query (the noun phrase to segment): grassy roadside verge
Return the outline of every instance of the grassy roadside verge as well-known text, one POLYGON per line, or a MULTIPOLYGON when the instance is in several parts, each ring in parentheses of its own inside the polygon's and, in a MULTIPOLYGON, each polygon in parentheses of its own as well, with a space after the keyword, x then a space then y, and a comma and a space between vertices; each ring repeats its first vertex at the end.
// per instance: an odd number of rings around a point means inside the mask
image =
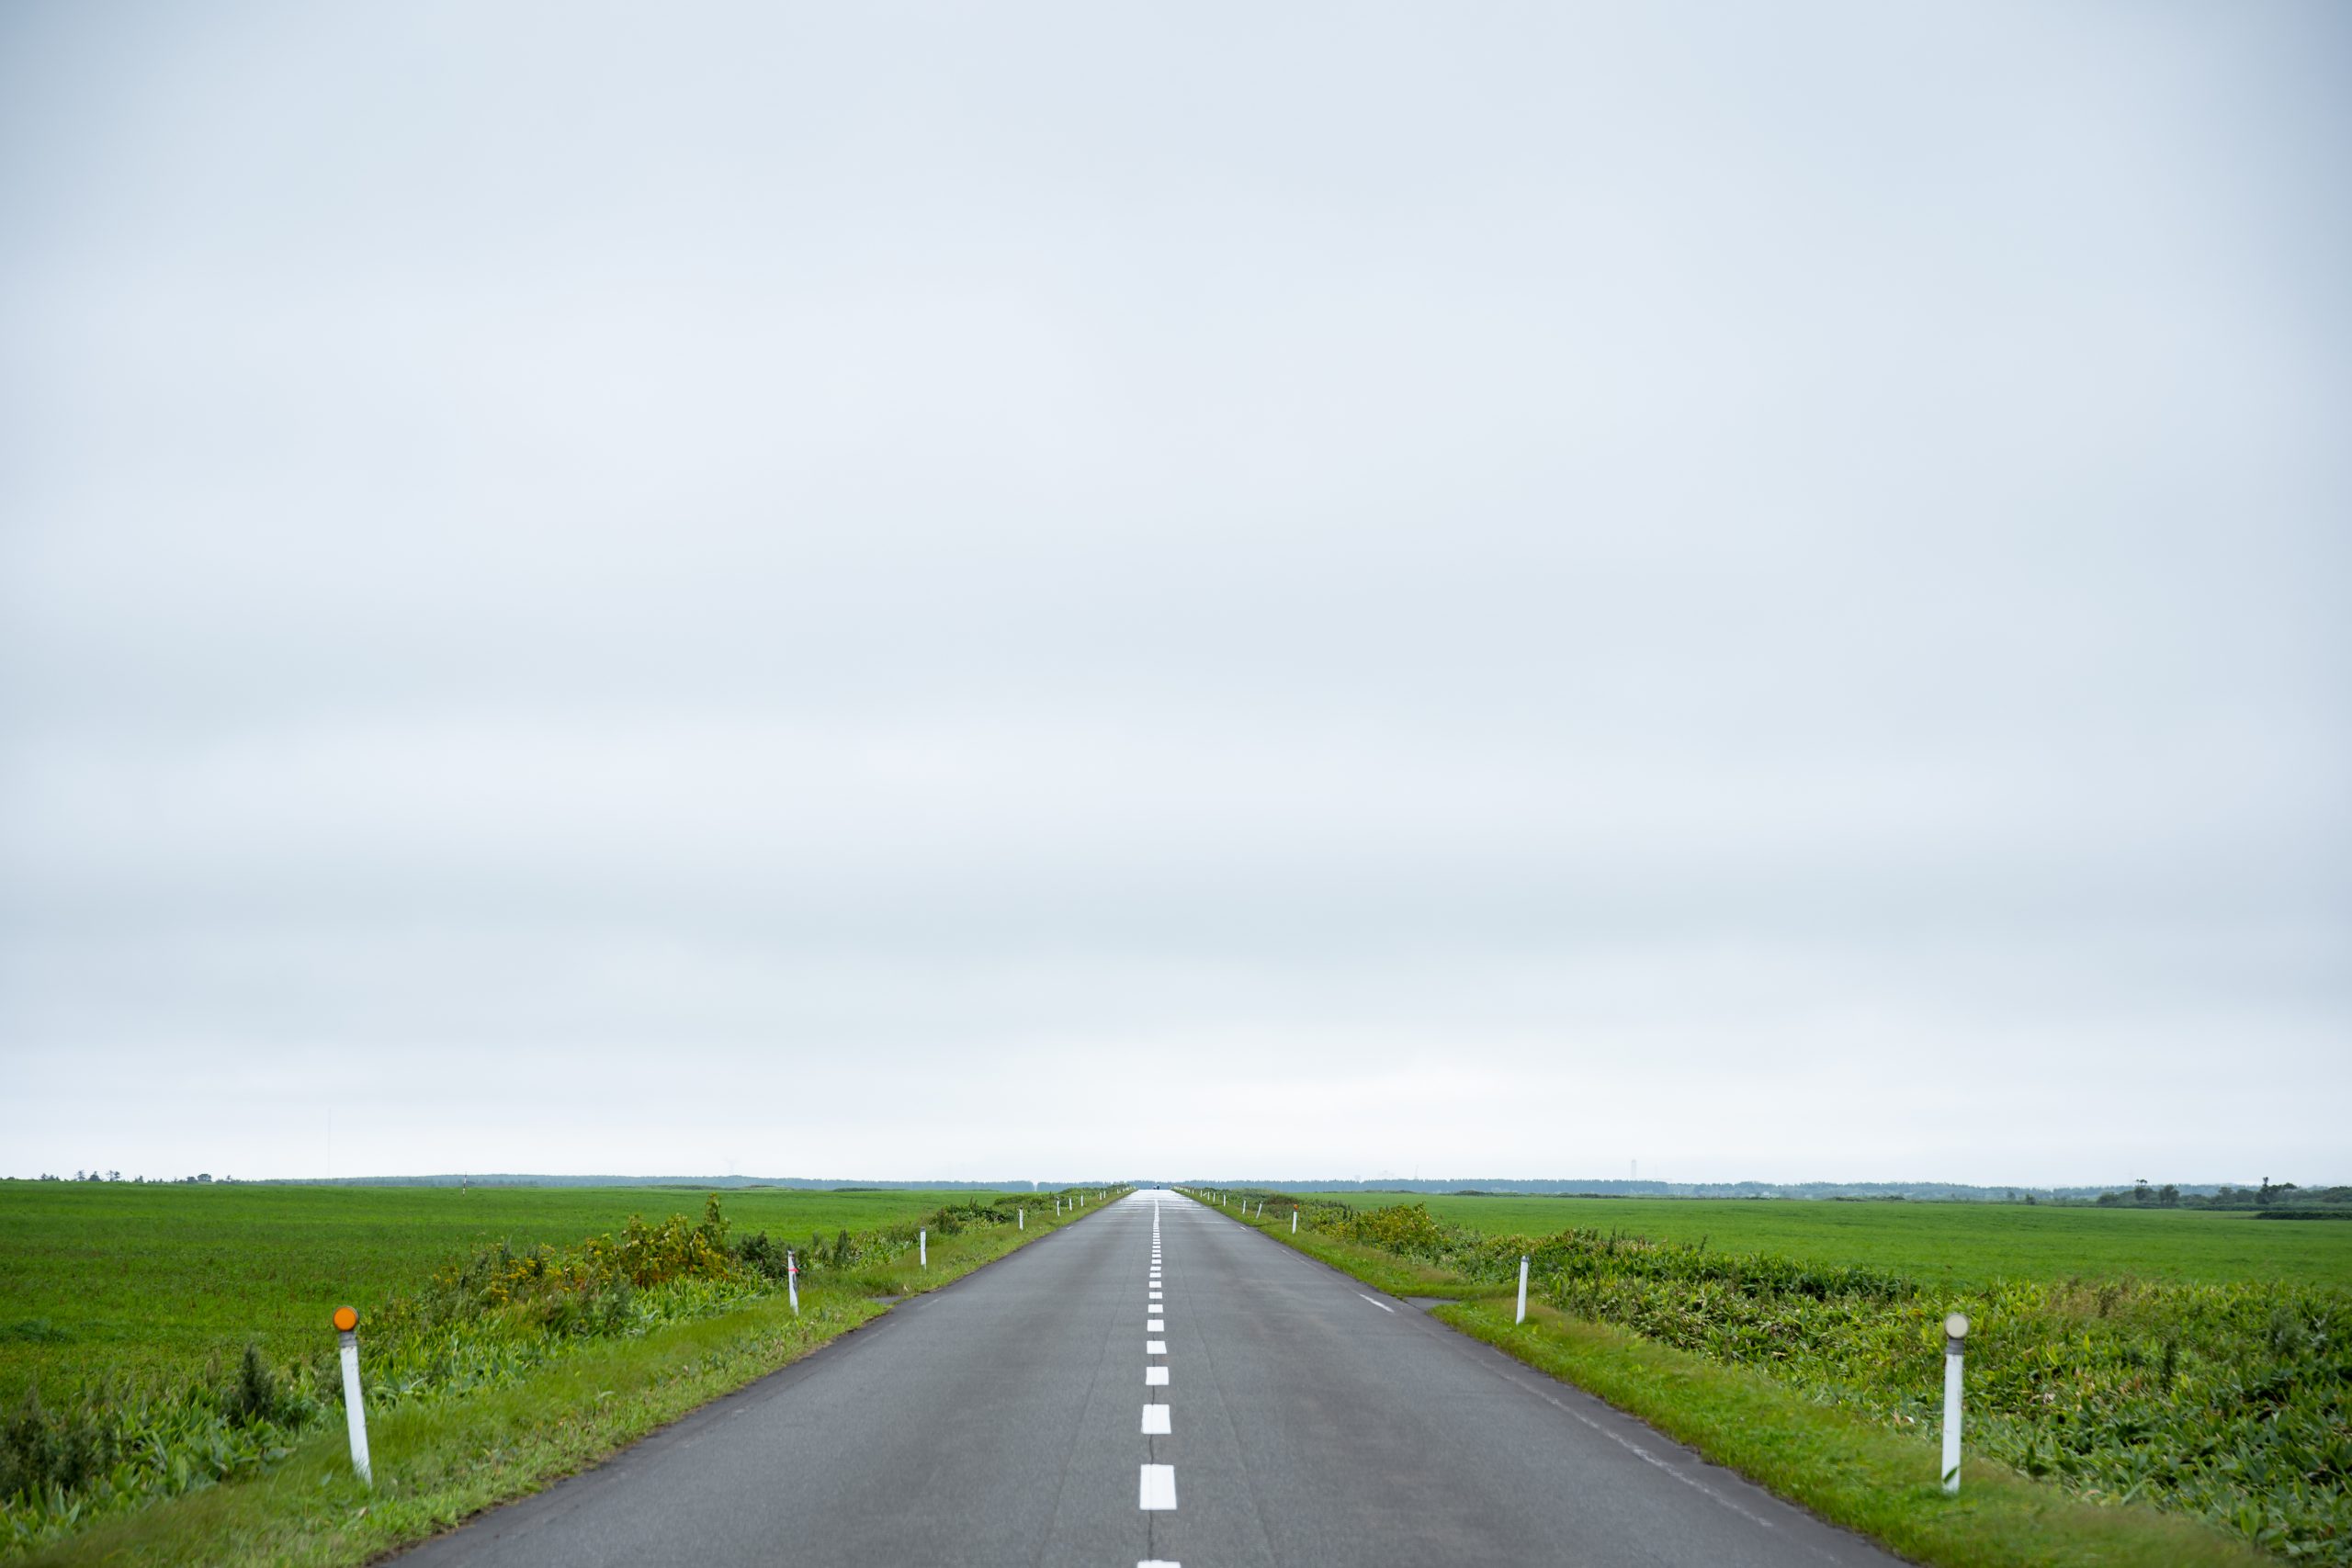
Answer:
POLYGON ((35 1551, 18 1561, 86 1568, 95 1564, 359 1564, 430 1537, 487 1507, 527 1495, 595 1462, 707 1403, 783 1367, 888 1310, 865 1292, 905 1295, 934 1290, 1099 1210, 1094 1204, 1060 1219, 1031 1213, 1026 1229, 1000 1226, 936 1240, 926 1270, 908 1257, 883 1269, 862 1269, 854 1283, 805 1289, 797 1318, 780 1292, 709 1317, 665 1325, 636 1337, 588 1341, 509 1385, 369 1410, 376 1486, 367 1490, 351 1475, 339 1422, 307 1432, 266 1473, 195 1491, 105 1519, 35 1551))
POLYGON ((1290 1247, 1374 1287, 1399 1297, 1453 1300, 1490 1293, 1492 1286, 1464 1280, 1457 1274, 1364 1244, 1323 1234, 1310 1228, 1292 1232, 1288 1212, 1269 1201, 1267 1217, 1245 1216, 1238 1207, 1220 1207, 1214 1197, 1198 1190, 1186 1194, 1238 1222, 1266 1233, 1290 1247))
POLYGON ((1294 1236, 1270 1218, 1263 1223, 1251 1219, 1241 1222, 1275 1235, 1290 1246, 1380 1290, 1400 1297, 1456 1299, 1486 1292, 1490 1287, 1467 1281, 1445 1270, 1390 1254, 1366 1245, 1305 1232, 1294 1236))
POLYGON ((1384 1276, 1407 1262, 1356 1243, 1288 1230, 1288 1215, 1271 1203, 1264 1222, 1224 1207, 1218 1211, 1351 1276, 1396 1293, 1454 1298, 1435 1311, 1441 1320, 1634 1415, 1716 1461, 1835 1523, 1872 1537, 1913 1561, 1939 1568, 2252 1568, 2278 1561, 2198 1521, 2140 1506, 2098 1506, 1988 1461, 1970 1460, 1962 1495, 1946 1498, 1934 1478, 1935 1456, 1926 1445, 1845 1411, 1815 1403, 1762 1375, 1535 1305, 1524 1325, 1512 1324, 1513 1303, 1487 1286, 1453 1279, 1450 1286, 1398 1285, 1384 1276), (1365 1253, 1385 1267, 1358 1268, 1365 1253))

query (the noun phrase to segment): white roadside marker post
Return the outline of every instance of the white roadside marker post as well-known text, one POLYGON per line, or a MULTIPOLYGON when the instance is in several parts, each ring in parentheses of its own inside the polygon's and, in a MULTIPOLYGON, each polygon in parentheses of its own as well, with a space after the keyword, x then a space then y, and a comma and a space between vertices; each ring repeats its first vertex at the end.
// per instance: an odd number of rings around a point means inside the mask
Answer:
POLYGON ((1017 1229, 1025 1231, 1025 1209, 1017 1208, 1017 1229))
POLYGON ((1945 1388, 1942 1441, 1942 1487, 1947 1495, 1957 1495, 1960 1485, 1962 1402, 1963 1344, 1970 1326, 1967 1315, 1955 1311, 1947 1316, 1944 1325, 1946 1334, 1945 1388))
POLYGON ((356 1329, 358 1315, 354 1308, 346 1306, 338 1308, 332 1317, 339 1336, 341 1367, 350 1452, 354 1469, 364 1484, 372 1488, 372 1474, 366 1428, 359 1371, 356 1329))
POLYGON ((927 1229, 921 1229, 919 1233, 919 1265, 927 1269, 927 1229))
POLYGON ((1516 1323, 1523 1324, 1526 1318, 1527 1307, 1527 1292, 1529 1273, 1529 1258, 1523 1255, 1521 1260, 1519 1273, 1516 1323))
POLYGON ((797 1288, 797 1261, 794 1252, 787 1248, 787 1290, 790 1307, 795 1316, 799 1315, 799 1304, 797 1288))
POLYGON ((1295 1204, 1291 1218, 1291 1228, 1292 1234, 1295 1235, 1297 1230, 1298 1210, 1295 1204))

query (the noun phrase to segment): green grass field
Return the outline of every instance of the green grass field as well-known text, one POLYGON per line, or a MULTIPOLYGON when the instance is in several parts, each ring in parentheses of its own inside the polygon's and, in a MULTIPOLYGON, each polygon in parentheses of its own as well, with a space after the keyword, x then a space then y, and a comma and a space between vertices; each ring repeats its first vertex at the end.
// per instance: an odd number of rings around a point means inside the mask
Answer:
MULTIPOLYGON (((571 1245, 640 1214, 650 1221, 702 1209, 701 1190, 631 1188, 479 1189, 146 1185, 0 1181, 0 1410, 13 1409, 34 1380, 52 1400, 103 1374, 135 1381, 169 1381, 204 1372, 209 1363, 232 1365, 250 1339, 277 1360, 332 1346, 331 1310, 347 1302, 362 1310, 420 1285, 437 1269, 487 1243, 571 1245)), ((738 1234, 766 1230, 786 1244, 903 1222, 978 1193, 911 1190, 839 1192, 751 1188, 725 1191, 722 1201, 738 1234)))
POLYGON ((1974 1284, 1996 1278, 2044 1280, 2131 1277, 2154 1280, 2213 1283, 2250 1280, 2352 1286, 2352 1223, 2278 1223, 2229 1213, 1960 1203, 1456 1196, 1351 1192, 1317 1194, 1360 1209, 1423 1201, 1434 1218, 1495 1234, 1552 1235, 1570 1227, 1615 1231, 1662 1240, 1894 1271, 1925 1281, 1974 1284))

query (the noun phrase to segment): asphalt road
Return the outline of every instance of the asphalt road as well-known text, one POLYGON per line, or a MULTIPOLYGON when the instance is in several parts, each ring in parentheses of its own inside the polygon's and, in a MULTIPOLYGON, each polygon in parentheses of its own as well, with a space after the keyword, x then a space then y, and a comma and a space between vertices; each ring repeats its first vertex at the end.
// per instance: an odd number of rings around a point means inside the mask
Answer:
POLYGON ((1624 1416, 1240 1225, 1172 1194, 1141 1192, 881 1319, 539 1495, 492 1512, 401 1559, 412 1568, 580 1568, 660 1563, 897 1568, 915 1564, 1227 1565, 1561 1564, 1792 1568, 1894 1563, 1898 1560, 1770 1496, 1624 1416))

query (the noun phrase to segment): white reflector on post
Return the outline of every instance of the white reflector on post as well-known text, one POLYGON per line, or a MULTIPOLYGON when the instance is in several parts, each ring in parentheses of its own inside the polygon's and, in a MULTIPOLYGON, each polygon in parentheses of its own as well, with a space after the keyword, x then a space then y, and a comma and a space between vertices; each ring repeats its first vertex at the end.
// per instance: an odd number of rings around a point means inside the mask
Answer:
POLYGON ((1967 1316, 1955 1311, 1948 1315, 1944 1325, 1946 1335, 1945 1391, 1942 1441, 1942 1485, 1946 1495, 1957 1495, 1960 1483, 1962 1368, 1964 1341, 1970 1326, 1967 1316))

